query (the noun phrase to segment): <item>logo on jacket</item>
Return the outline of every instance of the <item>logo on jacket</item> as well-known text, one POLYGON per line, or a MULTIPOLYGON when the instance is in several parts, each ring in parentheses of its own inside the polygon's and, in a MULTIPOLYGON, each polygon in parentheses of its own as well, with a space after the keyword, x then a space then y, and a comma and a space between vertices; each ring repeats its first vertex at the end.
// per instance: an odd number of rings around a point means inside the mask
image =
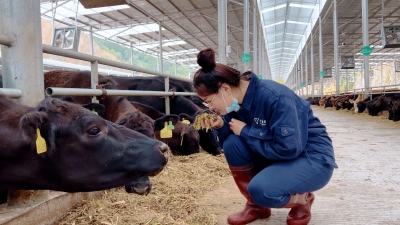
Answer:
POLYGON ((266 120, 263 120, 259 118, 254 118, 255 123, 258 124, 263 125, 261 126, 266 126, 266 120))

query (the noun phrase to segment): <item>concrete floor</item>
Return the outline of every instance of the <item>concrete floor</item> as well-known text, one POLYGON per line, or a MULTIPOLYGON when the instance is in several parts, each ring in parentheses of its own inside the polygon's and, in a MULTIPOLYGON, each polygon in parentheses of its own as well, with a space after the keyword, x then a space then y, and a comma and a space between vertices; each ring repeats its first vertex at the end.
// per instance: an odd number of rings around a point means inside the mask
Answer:
MULTIPOLYGON (((313 106, 314 113, 326 126, 334 144, 336 159, 339 169, 335 170, 333 177, 328 185, 315 193, 316 198, 312 207, 312 218, 310 225, 341 225, 345 224, 358 225, 372 225, 379 224, 386 225, 393 224, 400 225, 400 122, 394 122, 381 117, 372 117, 365 114, 354 114, 345 110, 325 109, 321 107, 313 106)), ((243 208, 244 201, 232 179, 227 179, 226 184, 206 197, 209 206, 219 208, 217 215, 219 224, 226 224, 226 216, 243 208), (224 193, 235 193, 235 195, 226 195, 228 199, 219 198, 213 201, 216 192, 223 198, 224 193)), ((272 224, 286 224, 286 216, 289 209, 273 209, 271 219, 254 221, 251 225, 272 224)))

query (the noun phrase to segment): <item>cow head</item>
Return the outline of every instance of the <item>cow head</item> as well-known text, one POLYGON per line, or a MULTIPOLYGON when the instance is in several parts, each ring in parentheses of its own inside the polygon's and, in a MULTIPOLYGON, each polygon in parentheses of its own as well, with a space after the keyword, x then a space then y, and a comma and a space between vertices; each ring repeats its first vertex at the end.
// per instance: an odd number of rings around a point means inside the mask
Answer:
MULTIPOLYGON (((198 131, 200 138, 200 145, 202 149, 209 153, 213 155, 218 155, 222 153, 223 152, 221 147, 219 143, 216 139, 216 135, 214 129, 200 129, 198 131)), ((195 114, 195 116, 205 113, 214 113, 209 110, 203 110, 205 111, 200 111, 195 114)))
POLYGON ((357 112, 360 113, 364 112, 367 107, 367 103, 365 101, 361 101, 357 103, 357 112))
POLYGON ((168 144, 172 151, 176 152, 182 155, 188 155, 199 152, 199 137, 198 132, 194 129, 193 125, 187 124, 179 120, 179 116, 172 114, 166 115, 154 121, 155 134, 158 139, 168 144), (173 125, 172 133, 172 137, 168 136, 163 136, 162 134, 165 130, 167 126, 173 125))
POLYGON ((32 153, 37 160, 30 159, 29 167, 35 165, 36 168, 30 168, 35 172, 22 188, 61 190, 68 192, 101 190, 121 186, 143 175, 155 175, 160 172, 167 162, 163 152, 167 149, 165 144, 122 126, 109 122, 92 112, 78 105, 51 98, 47 98, 37 108, 24 115, 20 120, 20 127, 23 132, 24 139, 33 147, 38 137, 38 129, 46 144, 45 152, 39 155, 32 153))
POLYGON ((134 130, 147 136, 151 138, 155 138, 153 120, 148 116, 144 114, 139 111, 135 111, 133 112, 127 112, 121 115, 115 123, 121 125, 122 125, 130 129, 134 130))
POLYGON ((391 105, 392 104, 393 117, 393 121, 399 121, 400 119, 400 100, 395 100, 397 101, 392 101, 391 105))

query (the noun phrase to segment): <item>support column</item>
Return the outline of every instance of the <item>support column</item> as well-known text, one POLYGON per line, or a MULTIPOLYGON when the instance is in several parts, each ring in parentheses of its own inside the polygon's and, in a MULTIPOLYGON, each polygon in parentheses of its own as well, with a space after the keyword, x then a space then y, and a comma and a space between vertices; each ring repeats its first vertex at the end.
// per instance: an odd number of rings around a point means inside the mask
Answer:
POLYGON ((311 30, 311 40, 310 38, 311 42, 311 50, 310 48, 311 52, 310 54, 311 60, 311 83, 312 87, 311 94, 312 97, 315 97, 315 82, 314 78, 315 80, 314 69, 314 49, 313 45, 314 47, 313 34, 311 30))
POLYGON ((299 77, 298 78, 297 64, 297 60, 294 65, 294 74, 293 72, 294 78, 294 85, 296 88, 296 89, 295 93, 298 94, 299 86, 298 88, 297 84, 299 77))
POLYGON ((253 60, 253 66, 252 70, 257 76, 258 74, 258 50, 257 38, 258 34, 258 23, 256 13, 257 15, 256 6, 256 1, 254 1, 253 14, 253 42, 252 47, 253 45, 253 52, 252 56, 253 60))
MULTIPOLYGON (((134 65, 134 60, 133 45, 131 41, 130 45, 131 57, 130 63, 131 61, 131 65, 134 65)), ((131 75, 134 76, 134 71, 133 72, 132 70, 131 75)))
MULTIPOLYGON (((13 39, 13 45, 9 47, 1 45, 2 59, 2 65, 3 87, 20 89, 22 92, 22 97, 16 101, 22 104, 34 107, 44 99, 43 53, 42 48, 41 16, 40 11, 40 0, 33 0, 29 1, 23 0, 2 0, 0 3, 0 33, 8 36, 13 39)), ((25 190, 21 191, 17 190, 9 191, 9 197, 8 206, 21 206, 34 204, 48 200, 48 190, 36 191, 25 190)))
MULTIPOLYGON (((249 0, 244 0, 244 37, 244 54, 248 54, 249 52, 249 0)), ((247 71, 249 68, 249 62, 244 62, 244 71, 247 71)))
POLYGON ((302 85, 302 84, 304 81, 303 63, 303 57, 301 52, 300 57, 300 90, 301 90, 300 94, 303 98, 304 96, 304 89, 302 85))
POLYGON ((227 0, 218 0, 218 57, 218 62, 222 64, 226 64, 226 56, 227 36, 227 0))
MULTIPOLYGON (((91 88, 95 90, 98 84, 98 61, 96 61, 91 63, 91 88)), ((93 37, 92 26, 90 26, 90 54, 93 55, 94 55, 94 50, 93 37)), ((92 97, 92 103, 99 103, 99 102, 96 97, 92 97)))
POLYGON ((348 77, 349 79, 348 74, 348 69, 346 69, 346 91, 345 92, 347 93, 349 89, 349 80, 348 77))
MULTIPOLYGON (((363 46, 369 46, 369 39, 368 34, 369 36, 368 17, 368 0, 362 0, 362 30, 363 42, 363 46)), ((368 56, 363 56, 364 79, 364 92, 365 96, 363 97, 368 97, 370 93, 369 92, 369 60, 368 56)))
MULTIPOLYGON (((383 63, 381 60, 380 65, 380 86, 383 86, 383 63)), ((396 73, 395 74, 396 76, 396 73)))
POLYGON ((334 0, 333 17, 333 24, 334 42, 334 61, 335 75, 336 81, 335 79, 336 86, 335 84, 336 88, 335 94, 337 97, 340 93, 340 87, 339 66, 339 62, 338 57, 339 59, 338 46, 338 30, 337 11, 337 0, 334 0))
MULTIPOLYGON (((96 62, 91 62, 91 89, 96 89, 98 84, 99 84, 98 79, 98 61, 94 61, 96 62)), ((92 103, 99 103, 99 102, 95 96, 93 96, 92 99, 92 103)))
MULTIPOLYGON (((321 14, 319 17, 319 57, 320 71, 323 71, 323 51, 322 34, 322 24, 321 14)), ((323 92, 323 76, 320 76, 319 74, 320 90, 320 97, 323 97, 324 93, 323 92)), ((320 9, 321 7, 321 1, 320 3, 320 9)))
POLYGON ((90 26, 90 54, 93 55, 94 55, 94 48, 93 39, 93 35, 92 26, 90 26))
POLYGON ((308 73, 308 51, 307 46, 306 44, 305 53, 305 72, 306 76, 305 81, 306 93, 306 97, 309 97, 309 89, 308 78, 309 80, 308 73))
MULTIPOLYGON (((160 47, 159 54, 159 72, 163 73, 163 57, 162 40, 162 25, 160 21, 159 23, 159 49, 160 47)), ((168 96, 165 96, 165 114, 170 114, 170 100, 168 96)), ((165 87, 165 91, 169 91, 169 77, 165 77, 164 79, 165 87)))
POLYGON ((262 69, 262 65, 264 62, 262 60, 262 55, 263 47, 262 49, 263 35, 262 37, 263 32, 262 31, 263 27, 261 24, 260 28, 260 32, 258 32, 258 74, 256 75, 260 75, 264 76, 263 73, 262 69))
POLYGON ((263 61, 261 62, 262 68, 262 74, 261 74, 263 79, 266 78, 266 66, 267 68, 265 57, 265 42, 262 42, 262 53, 261 57, 262 56, 261 60, 263 61))

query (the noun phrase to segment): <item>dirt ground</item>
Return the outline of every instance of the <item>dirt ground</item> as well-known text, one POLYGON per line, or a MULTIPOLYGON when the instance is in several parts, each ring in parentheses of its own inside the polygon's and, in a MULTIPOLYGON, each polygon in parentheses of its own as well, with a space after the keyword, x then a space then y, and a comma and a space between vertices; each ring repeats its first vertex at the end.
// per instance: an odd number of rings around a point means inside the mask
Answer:
MULTIPOLYGON (((390 121, 383 117, 372 117, 365 114, 355 114, 350 111, 343 110, 337 111, 333 109, 313 106, 314 114, 327 126, 328 132, 333 141, 337 163, 339 167, 335 172, 329 184, 315 193, 316 197, 312 209, 311 225, 341 225, 345 224, 358 225, 374 224, 391 225, 400 225, 400 122, 390 121)), ((241 210, 245 202, 228 171, 223 157, 216 159, 201 155, 190 158, 179 158, 180 164, 171 164, 172 168, 166 171, 173 177, 175 185, 184 185, 180 187, 168 186, 169 182, 152 180, 153 186, 152 193, 145 198, 152 198, 159 203, 150 206, 140 200, 141 196, 128 196, 122 189, 118 189, 115 195, 80 207, 68 213, 69 217, 61 219, 59 224, 162 224, 212 224, 225 225, 227 216, 232 213, 241 210), (192 175, 179 180, 175 172, 181 168, 191 171, 192 175), (200 172, 192 162, 204 160, 202 168, 214 167, 213 170, 200 172), (134 204, 134 206, 119 208, 109 212, 104 209, 108 207, 116 207, 117 203, 127 205, 134 204), (163 200, 159 187, 166 188, 167 194, 163 195, 173 200, 163 200), (132 218, 138 215, 148 222, 133 222, 132 218), (183 167, 174 167, 183 163, 190 163, 183 167), (134 216, 130 210, 141 211, 134 216), (183 190, 190 188, 186 195, 183 190), (126 214, 132 214, 130 219, 126 214), (217 172, 219 176, 212 176, 217 172), (172 204, 179 204, 175 208, 172 204), (160 205, 158 212, 156 205, 160 205), (205 189, 199 184, 204 184, 205 189)), ((286 224, 287 209, 272 209, 272 216, 267 220, 254 221, 251 225, 259 225, 264 224, 279 225, 286 224)), ((182 172, 180 177, 187 176, 182 172)))

